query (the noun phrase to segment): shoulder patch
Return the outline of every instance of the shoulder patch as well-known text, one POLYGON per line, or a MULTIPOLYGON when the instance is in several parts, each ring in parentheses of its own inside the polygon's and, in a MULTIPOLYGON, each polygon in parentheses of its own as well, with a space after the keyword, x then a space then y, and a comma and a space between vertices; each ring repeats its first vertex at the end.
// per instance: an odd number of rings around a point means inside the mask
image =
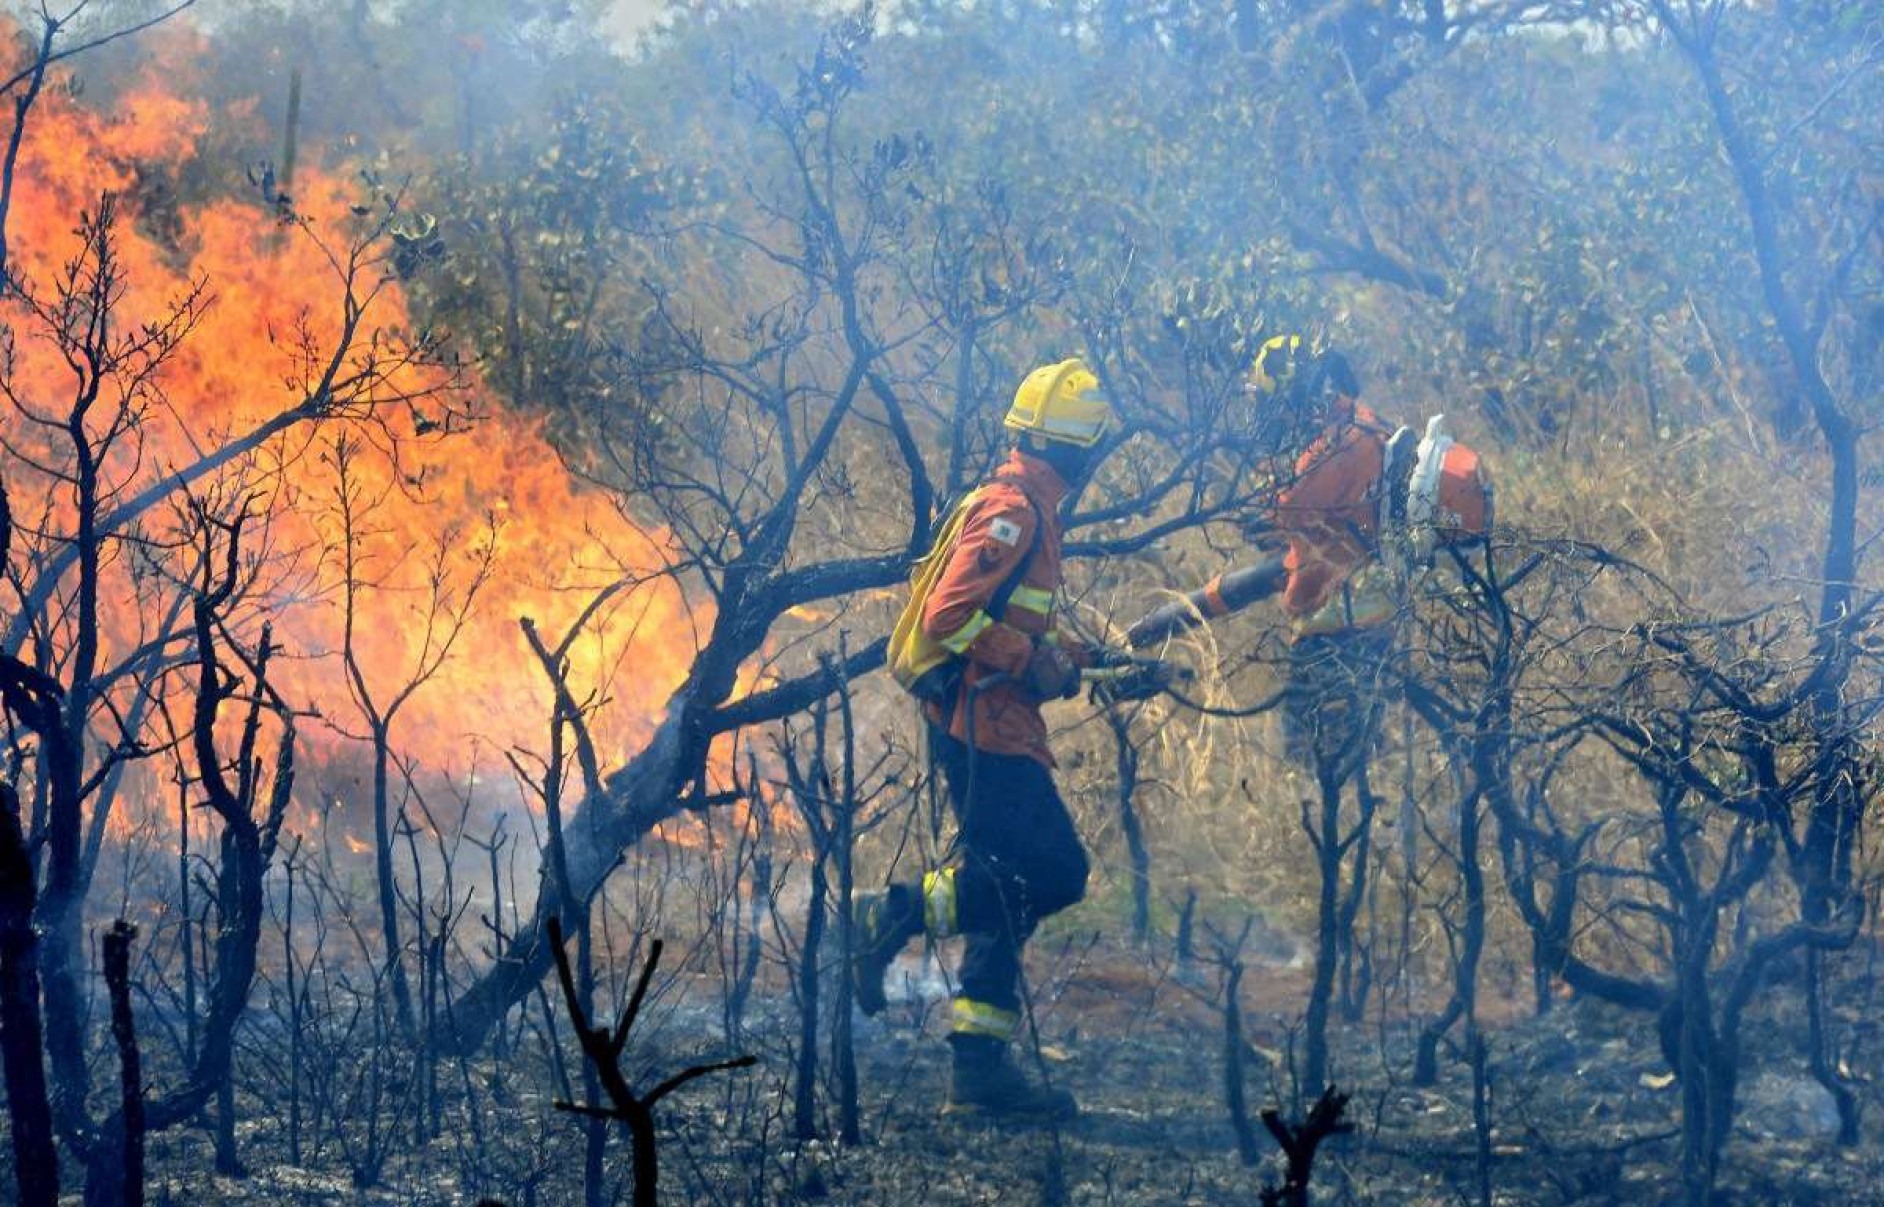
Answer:
POLYGON ((1016 546, 1020 540, 1021 530, 1018 524, 1005 518, 995 518, 990 525, 990 535, 992 539, 1009 546, 1016 546))

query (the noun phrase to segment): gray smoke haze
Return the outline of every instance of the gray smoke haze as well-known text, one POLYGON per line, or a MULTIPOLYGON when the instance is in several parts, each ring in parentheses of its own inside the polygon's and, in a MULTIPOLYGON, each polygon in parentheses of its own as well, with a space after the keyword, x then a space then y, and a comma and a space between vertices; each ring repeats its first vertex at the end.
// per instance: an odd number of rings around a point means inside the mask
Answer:
POLYGON ((631 40, 655 21, 664 5, 660 0, 617 0, 611 10, 609 24, 624 41, 631 40))

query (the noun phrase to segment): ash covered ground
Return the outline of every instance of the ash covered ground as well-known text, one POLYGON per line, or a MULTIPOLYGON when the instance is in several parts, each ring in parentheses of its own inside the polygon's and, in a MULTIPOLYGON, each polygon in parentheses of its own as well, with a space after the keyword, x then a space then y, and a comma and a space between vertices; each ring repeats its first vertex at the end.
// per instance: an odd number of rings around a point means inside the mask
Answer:
MULTIPOLYGON (((681 1091, 660 1109, 662 1203, 1254 1205, 1283 1178, 1280 1151, 1263 1133, 1259 1166, 1242 1164, 1226 1106, 1221 974, 1066 932, 1041 946, 1062 973, 1040 985, 1038 1043, 1025 1045, 1028 1067, 1079 1096, 1081 1117, 1062 1128, 999 1128, 938 1114, 948 1075, 946 985, 937 963, 907 955, 892 973, 892 1009, 855 1025, 863 1144, 840 1144, 834 1087, 825 1061, 816 1094, 820 1138, 795 1141, 792 1090, 797 1023, 790 991, 761 983, 749 1008, 741 1047, 761 1058, 755 1069, 715 1075, 681 1091)), ((1355 1130, 1322 1146, 1313 1183, 1314 1203, 1422 1207, 1484 1201, 1514 1207, 1657 1203, 1676 1195, 1680 1088, 1662 1057, 1651 1018, 1565 995, 1543 1017, 1507 1000, 1483 1026, 1482 1089, 1492 1127, 1482 1138, 1474 1124, 1475 1078, 1468 1051, 1456 1041, 1442 1047, 1441 1079, 1430 1088, 1411 1085, 1414 1030, 1391 1002, 1336 1030, 1335 1071, 1355 1130)), ((151 1203, 468 1204, 486 1196, 515 1205, 582 1203, 584 1124, 552 1104, 563 1097, 557 1068, 542 1058, 539 1019, 522 1021, 509 1058, 450 1068, 441 1105, 448 1127, 421 1146, 399 1138, 378 1187, 354 1186, 346 1165, 366 1141, 359 1125, 336 1124, 298 1166, 287 1161, 279 1087, 247 1079, 240 1144, 247 1177, 217 1176, 207 1134, 189 1129, 152 1137, 151 1203)), ((1864 1078, 1867 1140, 1855 1149, 1836 1146, 1837 1112, 1785 1041, 1801 1020, 1769 1014, 1751 1025, 1738 1120, 1720 1179, 1720 1203, 1858 1205, 1884 1202, 1884 1148, 1874 1141, 1878 1088, 1864 1078)), ((1293 1117, 1289 1070, 1304 973, 1278 951, 1245 970, 1244 1058, 1250 1113, 1277 1105, 1293 1117)), ((681 979, 649 1010, 648 1042, 632 1046, 624 1066, 654 1080, 679 1066, 725 1054, 723 1003, 703 985, 681 979)), ((628 1202, 631 1174, 625 1136, 615 1133, 606 1147, 607 1202, 628 1202)), ((1876 1023, 1852 1018, 1861 1051, 1876 1041, 1876 1023)))

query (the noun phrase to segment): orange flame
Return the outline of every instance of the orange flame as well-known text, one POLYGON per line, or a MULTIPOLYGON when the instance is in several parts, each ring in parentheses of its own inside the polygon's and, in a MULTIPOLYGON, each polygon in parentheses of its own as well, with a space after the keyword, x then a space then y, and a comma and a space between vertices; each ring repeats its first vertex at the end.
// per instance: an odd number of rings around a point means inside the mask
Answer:
MULTIPOLYGON (((371 587, 360 594, 355 645, 380 706, 406 685, 439 639, 430 604, 435 575, 449 610, 461 606, 488 544, 490 576, 471 603, 452 654, 400 713, 391 735, 396 750, 436 773, 466 775, 476 746, 544 748, 553 696, 547 679, 519 629, 519 617, 533 617, 552 647, 601 588, 624 577, 647 580, 617 595, 570 650, 569 682, 579 696, 606 696, 595 733, 605 761, 648 731, 692 662, 698 621, 663 566, 664 537, 633 525, 596 493, 577 489, 537 425, 508 412, 475 384, 472 399, 484 416, 470 432, 410 446, 396 459, 367 452, 353 463, 362 496, 379 500, 361 527, 358 552, 371 587)), ((9 221, 10 271, 48 299, 64 265, 79 254, 78 217, 108 193, 118 197, 117 246, 126 284, 114 311, 119 329, 161 319, 168 307, 203 283, 207 302, 193 330, 161 372, 131 447, 107 462, 108 477, 134 491, 298 401, 306 367, 300 332, 325 356, 341 331, 343 287, 328 251, 303 231, 283 230, 261 192, 178 205, 158 167, 189 162, 211 128, 206 106, 173 88, 192 38, 172 33, 167 52, 107 115, 88 110, 51 82, 31 115, 9 221)), ((342 673, 336 466, 329 441, 346 421, 330 420, 319 430, 297 427, 225 477, 222 487, 256 495, 269 512, 270 596, 262 601, 284 648, 277 685, 351 734, 364 730, 342 673)), ((16 393, 59 416, 73 395, 73 375, 40 323, 10 301, 0 319, 16 335, 12 376, 16 393)), ((331 251, 362 227, 359 190, 308 156, 296 175, 292 204, 331 251)), ((119 655, 151 634, 152 616, 140 614, 140 559, 122 555, 108 565, 106 640, 119 655)), ((71 532, 71 489, 8 456, 5 476, 20 521, 71 532)), ((395 332, 411 324, 400 282, 388 279, 374 300, 366 329, 395 332)), ((59 440, 11 411, 0 416, 0 432, 15 446, 54 456, 59 440)), ((386 384, 386 395, 423 394, 440 383, 418 368, 402 368, 386 384)), ((93 423, 94 432, 116 400, 106 396, 93 423)))

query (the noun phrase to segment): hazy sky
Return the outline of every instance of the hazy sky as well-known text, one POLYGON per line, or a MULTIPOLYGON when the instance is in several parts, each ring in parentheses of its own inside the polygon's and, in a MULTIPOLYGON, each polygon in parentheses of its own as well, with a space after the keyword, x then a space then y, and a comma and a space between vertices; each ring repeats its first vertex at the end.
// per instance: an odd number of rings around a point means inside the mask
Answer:
POLYGON ((612 8, 612 22, 622 35, 631 35, 657 15, 662 5, 662 0, 614 0, 612 8))

